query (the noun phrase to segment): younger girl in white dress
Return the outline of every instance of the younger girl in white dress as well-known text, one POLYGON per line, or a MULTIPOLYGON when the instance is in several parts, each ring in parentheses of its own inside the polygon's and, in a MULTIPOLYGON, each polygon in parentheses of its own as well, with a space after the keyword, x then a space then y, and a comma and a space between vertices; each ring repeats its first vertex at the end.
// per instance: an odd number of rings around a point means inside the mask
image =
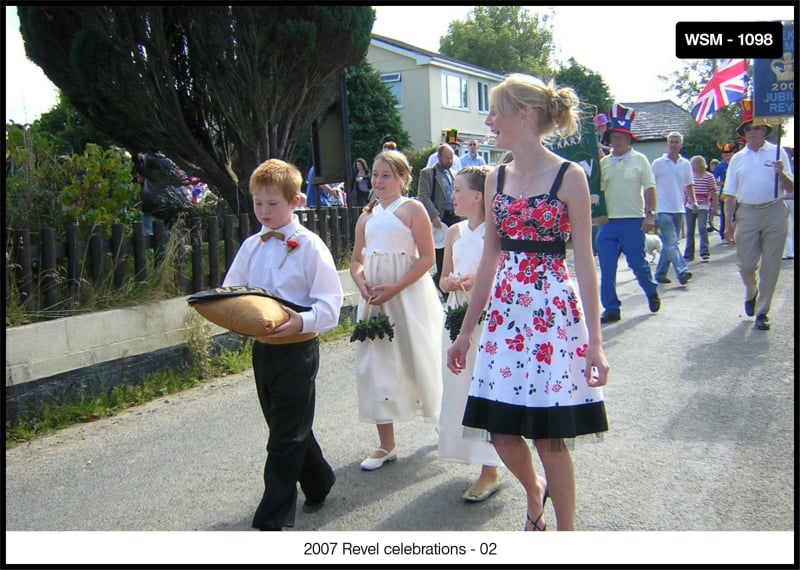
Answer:
POLYGON ((377 201, 367 206, 357 221, 350 273, 361 294, 357 314, 358 320, 366 320, 380 313, 387 315, 394 328, 393 339, 366 339, 356 347, 359 419, 377 424, 380 446, 360 464, 362 469, 372 471, 397 458, 393 425, 394 421, 409 421, 419 414, 428 422, 437 423, 441 403, 442 383, 441 333, 443 326, 443 312, 436 288, 428 273, 435 261, 431 222, 423 204, 404 195, 411 178, 411 168, 405 156, 397 151, 383 151, 375 158, 372 171, 372 185, 377 201))
MULTIPOLYGON (((483 248, 483 239, 485 231, 484 185, 486 177, 491 168, 487 166, 472 166, 460 170, 454 180, 453 204, 456 215, 466 219, 449 227, 445 240, 442 274, 439 285, 441 290, 449 293, 445 307, 450 308, 469 302, 475 275, 483 248)), ((477 480, 462 494, 466 502, 480 502, 492 496, 499 488, 498 466, 502 462, 490 442, 473 438, 465 438, 462 420, 471 381, 468 376, 454 374, 444 366, 442 404, 440 417, 438 453, 441 460, 481 465, 481 471, 477 480)), ((477 341, 473 343, 466 357, 466 369, 471 370, 474 364, 477 341)), ((445 329, 443 337, 443 361, 446 362, 446 352, 451 344, 451 332, 445 329)))

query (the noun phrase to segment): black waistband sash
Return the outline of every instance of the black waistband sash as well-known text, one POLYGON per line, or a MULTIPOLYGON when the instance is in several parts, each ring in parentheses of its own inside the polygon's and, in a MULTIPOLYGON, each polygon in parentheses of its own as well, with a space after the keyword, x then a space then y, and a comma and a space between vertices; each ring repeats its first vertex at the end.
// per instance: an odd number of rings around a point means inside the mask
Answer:
POLYGON ((504 251, 527 252, 554 254, 566 256, 566 245, 563 240, 547 241, 525 240, 518 240, 507 238, 501 238, 501 249, 504 251))

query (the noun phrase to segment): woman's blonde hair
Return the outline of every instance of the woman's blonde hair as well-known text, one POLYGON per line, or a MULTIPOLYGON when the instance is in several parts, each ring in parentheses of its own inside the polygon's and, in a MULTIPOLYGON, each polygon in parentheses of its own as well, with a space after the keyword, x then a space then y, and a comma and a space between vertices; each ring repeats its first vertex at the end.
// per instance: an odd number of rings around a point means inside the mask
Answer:
POLYGON ((548 85, 536 77, 527 74, 515 73, 507 76, 504 81, 490 90, 489 101, 499 115, 504 115, 510 107, 519 111, 528 108, 536 109, 537 124, 538 130, 547 138, 556 138, 563 139, 580 133, 580 123, 579 98, 573 89, 568 87, 556 87, 552 80, 548 85))
MULTIPOLYGON (((373 159, 373 172, 375 162, 380 160, 387 163, 395 176, 405 180, 402 189, 402 194, 407 196, 411 182, 413 178, 411 174, 412 168, 407 158, 402 152, 395 150, 383 150, 373 159)), ((364 212, 371 212, 378 200, 374 200, 364 207, 364 212)))

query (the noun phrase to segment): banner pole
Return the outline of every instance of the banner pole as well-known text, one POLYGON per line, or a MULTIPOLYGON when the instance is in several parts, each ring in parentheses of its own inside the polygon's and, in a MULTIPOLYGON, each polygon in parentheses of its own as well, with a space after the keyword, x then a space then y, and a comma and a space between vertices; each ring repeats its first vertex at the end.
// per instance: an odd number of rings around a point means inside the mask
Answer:
MULTIPOLYGON (((776 149, 776 155, 775 160, 777 163, 780 159, 781 143, 782 130, 783 118, 778 120, 777 129, 778 127, 778 135, 776 149)), ((779 176, 776 171, 774 179, 774 198, 777 199, 778 198, 779 176)))

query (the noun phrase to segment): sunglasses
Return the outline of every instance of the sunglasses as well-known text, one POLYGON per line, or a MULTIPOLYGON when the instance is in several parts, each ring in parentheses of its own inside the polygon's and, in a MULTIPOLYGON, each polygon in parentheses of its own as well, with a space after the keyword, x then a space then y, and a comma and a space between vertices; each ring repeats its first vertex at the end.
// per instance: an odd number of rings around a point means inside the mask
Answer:
POLYGON ((744 132, 749 132, 757 129, 761 127, 759 127, 750 125, 746 126, 743 129, 744 132))

